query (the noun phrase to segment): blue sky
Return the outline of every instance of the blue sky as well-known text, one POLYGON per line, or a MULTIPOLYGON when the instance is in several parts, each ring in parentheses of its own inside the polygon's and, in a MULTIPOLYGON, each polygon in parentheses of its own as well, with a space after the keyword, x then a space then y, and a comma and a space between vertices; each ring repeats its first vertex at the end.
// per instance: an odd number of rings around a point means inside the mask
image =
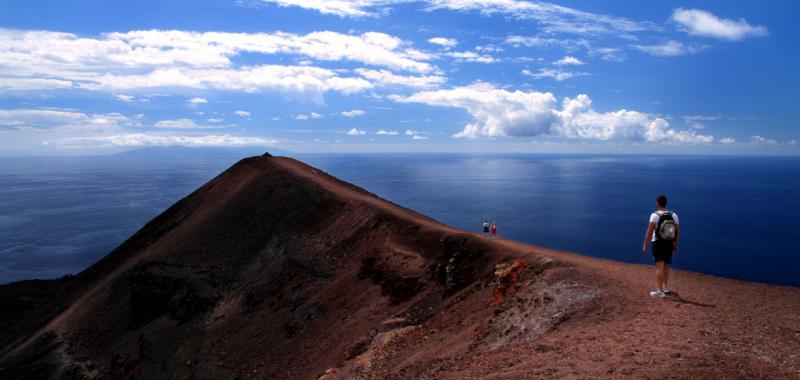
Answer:
POLYGON ((0 15, 0 156, 98 154, 149 146, 271 146, 299 152, 469 151, 473 152, 656 152, 738 154, 800 154, 796 88, 800 89, 797 16, 800 4, 793 1, 754 2, 578 1, 548 2, 513 0, 216 0, 169 2, 32 1, 3 3, 0 15))

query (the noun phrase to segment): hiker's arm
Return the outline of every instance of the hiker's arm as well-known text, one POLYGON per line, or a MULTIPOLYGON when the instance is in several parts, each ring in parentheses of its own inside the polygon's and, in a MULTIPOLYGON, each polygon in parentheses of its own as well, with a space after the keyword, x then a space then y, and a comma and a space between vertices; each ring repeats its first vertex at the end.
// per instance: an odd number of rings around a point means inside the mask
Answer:
POLYGON ((676 224, 675 227, 676 229, 675 234, 675 238, 673 244, 673 249, 676 253, 678 249, 678 242, 680 235, 680 229, 679 224, 676 224))
POLYGON ((642 247, 642 251, 647 254, 648 244, 648 243, 651 239, 655 228, 655 224, 651 222, 648 227, 645 238, 644 243, 642 247))

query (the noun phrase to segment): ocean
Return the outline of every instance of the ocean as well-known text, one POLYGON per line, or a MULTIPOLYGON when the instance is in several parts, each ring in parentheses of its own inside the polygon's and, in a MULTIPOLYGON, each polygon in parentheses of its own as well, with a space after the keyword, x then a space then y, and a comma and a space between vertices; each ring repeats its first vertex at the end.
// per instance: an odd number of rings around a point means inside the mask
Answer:
MULTIPOLYGON (((640 251, 649 215, 655 208, 655 197, 661 193, 669 196, 668 208, 680 215, 681 243, 673 267, 739 279, 800 286, 800 255, 793 245, 800 237, 797 225, 800 196, 800 157, 591 155, 356 154, 299 154, 295 157, 380 196, 447 224, 477 232, 484 220, 497 221, 499 235, 545 247, 634 263, 651 263, 651 258, 640 251)), ((78 272, 105 255, 162 211, 234 163, 239 156, 225 155, 124 154, 108 157, 0 158, 0 283, 32 278, 52 278, 78 272)))

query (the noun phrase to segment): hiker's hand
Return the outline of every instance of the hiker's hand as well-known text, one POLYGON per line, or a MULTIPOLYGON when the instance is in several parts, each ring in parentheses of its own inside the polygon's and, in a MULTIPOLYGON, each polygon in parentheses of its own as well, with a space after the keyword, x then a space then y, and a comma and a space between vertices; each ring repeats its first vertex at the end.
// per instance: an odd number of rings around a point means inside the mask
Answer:
POLYGON ((673 251, 676 252, 678 251, 678 244, 679 243, 675 242, 673 244, 673 251))
POLYGON ((647 253, 648 246, 646 242, 642 247, 642 251, 645 253, 647 253))

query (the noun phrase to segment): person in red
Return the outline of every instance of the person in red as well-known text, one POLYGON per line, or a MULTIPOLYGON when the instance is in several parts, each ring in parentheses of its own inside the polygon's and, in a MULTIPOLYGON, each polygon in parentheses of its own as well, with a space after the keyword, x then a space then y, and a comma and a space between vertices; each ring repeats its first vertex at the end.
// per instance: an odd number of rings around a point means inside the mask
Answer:
POLYGON ((497 227, 496 222, 493 222, 491 228, 491 232, 492 238, 495 238, 497 233, 497 227))

